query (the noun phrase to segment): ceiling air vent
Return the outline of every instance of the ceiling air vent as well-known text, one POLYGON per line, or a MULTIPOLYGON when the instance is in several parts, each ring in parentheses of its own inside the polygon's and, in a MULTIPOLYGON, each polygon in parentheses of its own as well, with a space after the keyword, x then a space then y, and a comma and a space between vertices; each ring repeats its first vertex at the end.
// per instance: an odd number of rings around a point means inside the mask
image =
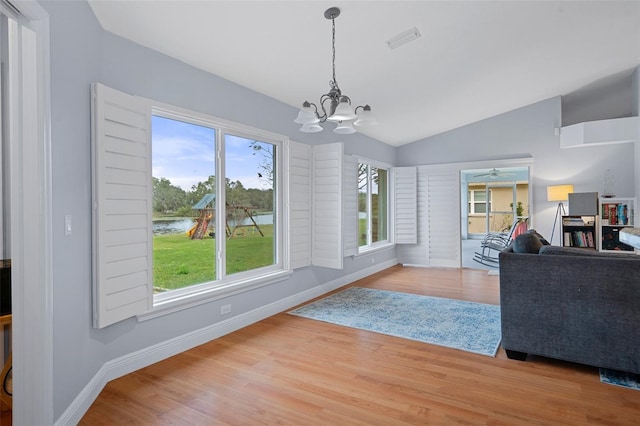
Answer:
POLYGON ((401 33, 391 38, 385 42, 388 47, 393 50, 418 38, 422 36, 419 31, 416 27, 414 27, 401 33))

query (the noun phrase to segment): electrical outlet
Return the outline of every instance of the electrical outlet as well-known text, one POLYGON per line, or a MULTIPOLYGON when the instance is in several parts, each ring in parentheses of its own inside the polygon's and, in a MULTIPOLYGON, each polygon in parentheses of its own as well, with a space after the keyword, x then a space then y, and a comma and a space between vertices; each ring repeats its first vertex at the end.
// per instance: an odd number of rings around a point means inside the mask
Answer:
POLYGON ((231 304, 228 304, 221 306, 220 311, 221 315, 226 315, 230 313, 231 313, 231 304))

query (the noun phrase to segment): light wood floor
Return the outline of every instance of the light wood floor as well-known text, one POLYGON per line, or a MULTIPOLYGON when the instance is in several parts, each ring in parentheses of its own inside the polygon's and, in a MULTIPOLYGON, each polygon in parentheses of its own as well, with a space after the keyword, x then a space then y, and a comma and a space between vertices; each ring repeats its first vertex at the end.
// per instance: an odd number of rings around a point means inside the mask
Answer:
MULTIPOLYGON (((163 424, 194 425, 386 425, 409 424, 447 425, 454 424, 479 425, 637 425, 640 421, 640 392, 600 383, 596 368, 530 356, 526 362, 508 360, 502 348, 494 358, 320 322, 282 313, 238 331, 108 383, 82 420, 81 425, 163 424)), ((499 304, 498 276, 488 276, 486 271, 463 269, 425 269, 396 266, 352 284, 360 286, 499 304)))

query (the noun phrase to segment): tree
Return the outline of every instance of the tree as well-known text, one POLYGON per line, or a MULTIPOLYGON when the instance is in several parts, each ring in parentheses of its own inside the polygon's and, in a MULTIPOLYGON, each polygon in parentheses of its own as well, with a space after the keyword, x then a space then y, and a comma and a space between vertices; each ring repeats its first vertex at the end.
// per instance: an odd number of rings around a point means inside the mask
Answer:
POLYGON ((257 174, 260 180, 268 183, 269 187, 273 188, 273 176, 275 145, 254 140, 249 144, 253 150, 253 156, 258 155, 262 157, 257 174))
POLYGON ((181 188, 172 184, 168 179, 162 177, 160 178, 153 177, 153 211, 164 214, 176 211, 186 203, 187 199, 187 193, 181 188))
POLYGON ((367 183, 367 171, 368 167, 367 164, 359 163, 358 166, 358 190, 361 190, 366 187, 367 183))
POLYGON ((226 201, 227 205, 244 206, 249 204, 249 197, 247 191, 239 180, 237 181, 231 181, 227 178, 226 185, 226 201))
POLYGON ((247 190, 247 194, 249 198, 249 204, 253 207, 258 210, 267 211, 273 211, 273 190, 269 189, 267 190, 263 190, 252 188, 247 190))
POLYGON ((207 194, 216 194, 216 176, 212 175, 204 182, 198 182, 198 184, 192 186, 190 194, 191 196, 190 204, 193 205, 199 201, 201 198, 207 194))

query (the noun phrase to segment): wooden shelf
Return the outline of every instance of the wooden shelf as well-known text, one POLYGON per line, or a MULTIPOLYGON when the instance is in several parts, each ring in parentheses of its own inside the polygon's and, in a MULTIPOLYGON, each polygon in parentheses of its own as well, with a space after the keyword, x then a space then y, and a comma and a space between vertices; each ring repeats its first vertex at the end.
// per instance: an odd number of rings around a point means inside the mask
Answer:
POLYGON ((635 198, 629 197, 617 197, 615 198, 601 198, 599 201, 600 222, 599 229, 601 237, 600 241, 599 250, 604 252, 621 253, 633 253, 638 251, 635 248, 620 241, 620 231, 624 229, 629 229, 634 227, 636 202, 635 198))
POLYGON ((567 247, 573 247, 593 250, 597 250, 598 239, 597 239, 596 216, 586 216, 570 215, 568 216, 562 216, 562 246, 567 247))

